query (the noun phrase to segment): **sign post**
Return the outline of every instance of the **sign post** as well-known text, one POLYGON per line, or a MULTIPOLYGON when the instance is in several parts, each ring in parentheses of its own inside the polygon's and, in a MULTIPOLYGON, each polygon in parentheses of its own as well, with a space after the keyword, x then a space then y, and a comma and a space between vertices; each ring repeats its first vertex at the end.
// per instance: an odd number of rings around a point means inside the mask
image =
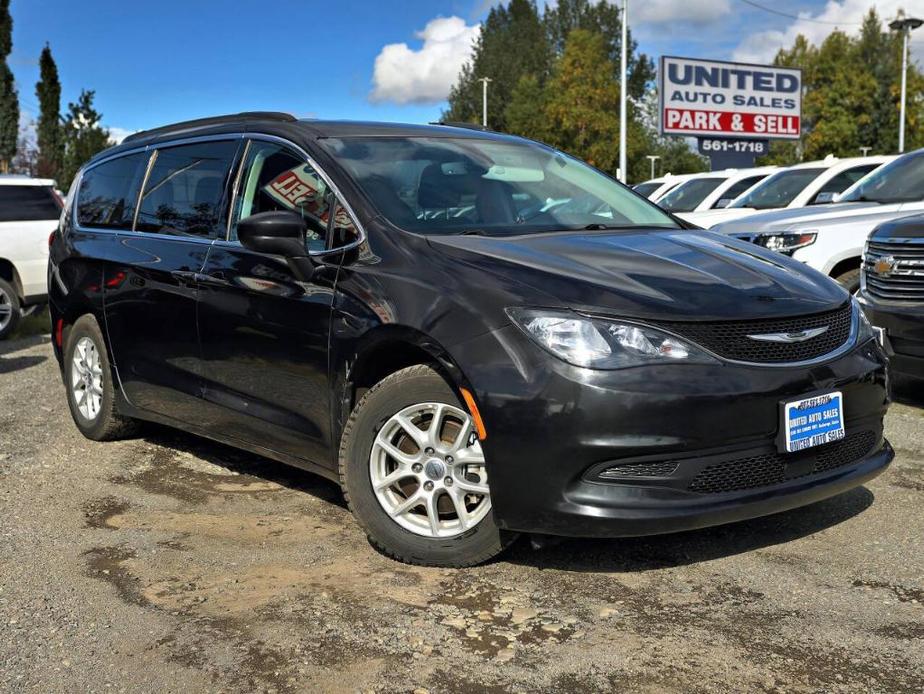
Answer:
POLYGON ((710 158, 713 170, 724 168, 744 168, 753 166, 755 158, 767 153, 768 141, 772 139, 799 139, 801 132, 802 81, 800 70, 767 66, 663 56, 660 61, 659 90, 660 129, 662 134, 698 137, 700 153, 710 158))

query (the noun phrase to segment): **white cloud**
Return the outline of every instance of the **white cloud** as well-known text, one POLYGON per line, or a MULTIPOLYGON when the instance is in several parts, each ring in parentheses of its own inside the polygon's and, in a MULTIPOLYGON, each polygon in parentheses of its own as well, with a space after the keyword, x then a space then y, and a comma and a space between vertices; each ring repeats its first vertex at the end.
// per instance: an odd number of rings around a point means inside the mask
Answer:
POLYGON ((110 141, 114 144, 119 144, 128 136, 138 131, 117 127, 107 127, 110 137, 110 141))
MULTIPOLYGON (((745 37, 733 52, 733 59, 748 62, 764 63, 772 60, 780 48, 789 48, 800 33, 813 43, 818 44, 834 30, 840 29, 851 35, 859 31, 859 25, 871 7, 875 7, 881 20, 885 23, 895 18, 898 10, 913 4, 905 0, 878 0, 874 3, 869 0, 828 0, 823 10, 817 16, 807 12, 800 13, 800 19, 794 21, 783 30, 771 30, 753 33, 745 37)), ((911 46, 912 55, 916 58, 924 57, 924 33, 920 30, 912 33, 911 46)))
POLYGON ((445 100, 462 67, 471 55, 473 44, 480 31, 480 24, 469 25, 462 19, 456 16, 432 19, 416 36, 424 42, 418 51, 411 48, 405 43, 397 43, 384 46, 374 61, 373 88, 369 96, 372 102, 388 101, 400 104, 415 103, 433 103, 445 100))
POLYGON ((637 21, 657 24, 683 22, 701 25, 717 21, 731 12, 730 0, 646 0, 634 4, 630 4, 629 13, 630 26, 637 21))

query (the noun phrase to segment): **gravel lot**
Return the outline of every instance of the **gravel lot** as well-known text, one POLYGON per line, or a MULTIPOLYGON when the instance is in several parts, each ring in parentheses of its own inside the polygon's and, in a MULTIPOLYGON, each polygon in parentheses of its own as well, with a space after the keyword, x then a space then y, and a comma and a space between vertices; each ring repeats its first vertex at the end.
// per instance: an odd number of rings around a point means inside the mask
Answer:
POLYGON ((536 552, 523 540, 494 564, 463 571, 413 568, 392 562, 374 552, 350 517, 337 486, 304 472, 183 434, 151 426, 140 439, 102 445, 82 439, 70 421, 48 336, 39 334, 0 344, 0 691, 406 691, 453 692, 558 691, 924 691, 924 409, 896 404, 888 416, 887 433, 899 453, 891 469, 867 486, 801 510, 724 527, 658 538, 604 541, 567 541, 536 552))

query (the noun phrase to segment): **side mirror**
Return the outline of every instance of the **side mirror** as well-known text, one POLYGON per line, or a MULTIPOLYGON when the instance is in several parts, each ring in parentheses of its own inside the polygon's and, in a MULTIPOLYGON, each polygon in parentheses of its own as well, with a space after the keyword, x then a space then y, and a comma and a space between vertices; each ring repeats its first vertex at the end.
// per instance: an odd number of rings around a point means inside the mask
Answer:
POLYGON ((724 198, 717 201, 714 206, 714 209, 723 209, 729 206, 733 200, 732 198, 724 198))
POLYGON ((837 194, 833 192, 822 192, 818 193, 813 201, 813 204, 824 204, 833 202, 837 194))
POLYGON ((238 239, 245 248, 258 252, 279 255, 289 258, 304 257, 308 255, 306 244, 306 223, 298 214, 288 211, 270 211, 256 214, 242 220, 238 223, 237 230, 238 239))

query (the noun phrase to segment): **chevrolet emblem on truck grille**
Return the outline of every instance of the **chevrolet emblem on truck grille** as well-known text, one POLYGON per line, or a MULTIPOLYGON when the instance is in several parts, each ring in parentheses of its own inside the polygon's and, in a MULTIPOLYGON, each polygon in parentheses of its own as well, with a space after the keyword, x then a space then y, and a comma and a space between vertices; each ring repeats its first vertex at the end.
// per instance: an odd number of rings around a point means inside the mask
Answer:
POLYGON ((762 334, 748 335, 749 339, 766 342, 783 343, 793 343, 802 342, 818 336, 822 334, 828 330, 829 326, 823 326, 815 328, 807 329, 799 331, 762 334))
POLYGON ((883 276, 887 276, 895 270, 897 265, 895 258, 892 256, 884 256, 877 259, 873 266, 873 271, 877 274, 883 276))

